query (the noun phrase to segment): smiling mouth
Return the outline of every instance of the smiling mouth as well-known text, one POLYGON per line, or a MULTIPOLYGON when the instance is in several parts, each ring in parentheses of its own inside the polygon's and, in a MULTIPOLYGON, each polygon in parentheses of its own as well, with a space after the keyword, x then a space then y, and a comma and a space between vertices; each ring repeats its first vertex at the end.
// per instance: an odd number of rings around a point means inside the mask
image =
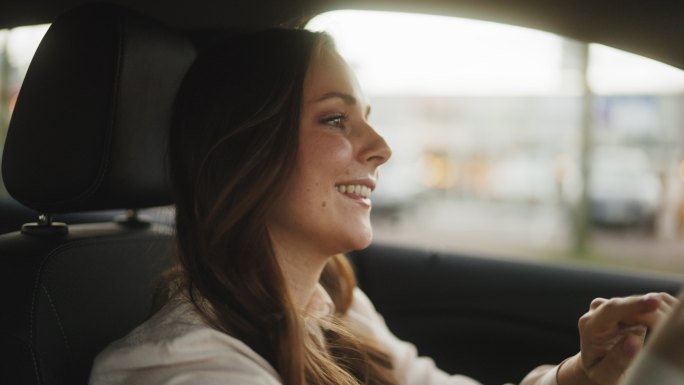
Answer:
POLYGON ((362 198, 369 199, 372 191, 368 186, 356 184, 357 185, 338 185, 334 188, 339 192, 346 195, 353 196, 357 196, 362 198))

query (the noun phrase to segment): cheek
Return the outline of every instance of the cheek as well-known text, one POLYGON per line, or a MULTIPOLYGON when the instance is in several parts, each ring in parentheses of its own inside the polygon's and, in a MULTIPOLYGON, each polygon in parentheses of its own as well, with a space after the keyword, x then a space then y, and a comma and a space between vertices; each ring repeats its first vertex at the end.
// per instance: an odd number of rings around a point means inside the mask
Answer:
POLYGON ((300 152, 302 166, 306 169, 316 169, 323 171, 335 172, 337 168, 345 168, 350 165, 353 160, 353 145, 345 138, 340 136, 323 135, 300 142, 299 154, 300 152))
POLYGON ((291 185, 292 201, 303 207, 310 213, 329 210, 331 196, 334 192, 334 184, 349 176, 350 170, 353 160, 353 147, 350 141, 342 136, 323 132, 318 135, 311 135, 301 139, 300 143, 296 170, 291 185))

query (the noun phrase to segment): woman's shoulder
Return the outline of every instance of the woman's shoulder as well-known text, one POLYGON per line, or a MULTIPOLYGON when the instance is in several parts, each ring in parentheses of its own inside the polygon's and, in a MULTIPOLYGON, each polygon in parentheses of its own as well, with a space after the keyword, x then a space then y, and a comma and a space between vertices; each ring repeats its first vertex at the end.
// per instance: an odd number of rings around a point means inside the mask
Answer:
POLYGON ((90 380, 90 385, 139 384, 155 385, 168 383, 185 384, 184 378, 193 378, 186 383, 195 383, 199 378, 203 384, 246 384, 280 384, 278 375, 269 363, 240 340, 210 327, 196 310, 190 301, 182 297, 176 297, 170 301, 152 317, 121 339, 114 342, 98 355, 95 361, 90 380))
POLYGON ((348 317, 355 319, 361 319, 372 322, 378 322, 383 320, 377 312, 373 304, 366 294, 358 287, 355 287, 353 293, 353 297, 351 305, 348 311, 348 317))
POLYGON ((177 296, 171 299, 158 311, 150 318, 127 334, 125 337, 113 343, 110 348, 124 349, 129 347, 151 343, 158 343, 176 339, 185 335, 190 332, 203 329, 208 327, 200 315, 189 300, 184 297, 177 296))
POLYGON ((345 316, 346 318, 356 330, 370 337, 382 339, 386 333, 385 331, 387 328, 384 319, 376 310, 372 302, 364 292, 357 286, 354 290, 352 303, 345 316))

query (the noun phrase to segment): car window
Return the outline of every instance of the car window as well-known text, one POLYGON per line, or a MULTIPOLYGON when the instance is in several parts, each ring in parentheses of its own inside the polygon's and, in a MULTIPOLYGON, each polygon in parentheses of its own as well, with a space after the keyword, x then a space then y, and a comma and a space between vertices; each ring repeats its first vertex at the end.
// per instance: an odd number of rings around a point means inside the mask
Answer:
MULTIPOLYGON (((16 98, 32 57, 49 25, 36 25, 0 30, 0 163, 2 158, 2 152, 9 122, 16 98)), ((0 198, 7 197, 7 192, 0 177, 0 198)))
POLYGON ((683 71, 642 57, 600 45, 583 43, 540 31, 494 23, 449 17, 383 12, 335 11, 312 18, 307 28, 326 31, 334 37, 340 51, 354 69, 372 104, 371 121, 394 149, 394 155, 381 172, 381 179, 373 198, 375 241, 484 255, 555 261, 580 261, 684 273, 684 258, 679 257, 684 245, 684 197, 679 170, 683 151, 681 137, 684 78, 683 71))

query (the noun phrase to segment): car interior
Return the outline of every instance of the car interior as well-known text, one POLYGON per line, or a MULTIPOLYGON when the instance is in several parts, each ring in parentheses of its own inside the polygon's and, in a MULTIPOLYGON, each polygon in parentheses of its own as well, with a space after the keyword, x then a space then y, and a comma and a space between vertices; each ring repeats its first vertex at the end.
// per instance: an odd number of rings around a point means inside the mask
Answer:
MULTIPOLYGON (((4 304, 0 319, 0 384, 86 384, 94 356, 111 342, 121 337, 152 314, 157 277, 169 265, 173 254, 173 226, 166 221, 140 213, 146 208, 170 206, 173 202, 167 180, 165 143, 176 92, 198 49, 216 37, 241 31, 273 26, 299 26, 316 14, 333 9, 377 9, 463 16, 531 27, 586 41, 594 41, 639 53, 684 69, 684 29, 680 28, 684 7, 675 2, 641 3, 538 1, 531 0, 470 2, 466 1, 285 1, 187 2, 116 1, 108 3, 60 0, 34 5, 15 0, 0 4, 0 27, 52 23, 33 58, 17 99, 2 154, 2 178, 10 197, 0 197, 0 285, 4 304)), ((442 252, 377 243, 364 250, 350 253, 361 286, 396 335, 415 344, 421 355, 430 356, 444 371, 468 375, 485 384, 517 383, 536 365, 557 363, 579 351, 577 322, 593 298, 622 296, 653 291, 676 294, 682 286, 681 277, 605 268, 492 259, 466 253, 442 252)))

